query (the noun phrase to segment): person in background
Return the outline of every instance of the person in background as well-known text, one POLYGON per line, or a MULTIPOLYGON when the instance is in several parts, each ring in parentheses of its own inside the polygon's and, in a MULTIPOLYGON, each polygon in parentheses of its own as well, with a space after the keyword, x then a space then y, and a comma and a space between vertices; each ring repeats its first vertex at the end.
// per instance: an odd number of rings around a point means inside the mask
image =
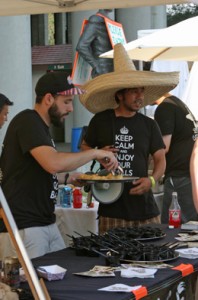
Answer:
POLYGON ((14 103, 10 101, 5 95, 0 93, 0 128, 2 128, 4 124, 7 120, 7 118, 9 111, 9 106, 12 106, 13 104, 14 103))
MULTIPOLYGON (((57 174, 61 172, 62 182, 66 179, 66 183, 77 184, 78 173, 64 174, 89 162, 94 159, 98 160, 103 166, 109 170, 113 170, 117 168, 118 164, 114 154, 108 151, 93 149, 84 152, 74 153, 70 153, 58 152, 49 131, 49 126, 52 124, 56 126, 62 126, 66 117, 73 111, 73 106, 72 102, 75 95, 83 92, 79 88, 75 88, 66 72, 51 72, 42 76, 38 81, 35 88, 36 96, 36 101, 34 109, 27 109, 17 114, 10 123, 5 136, 3 150, 0 158, 1 180, 1 186, 20 233, 28 254, 30 258, 41 256, 47 253, 59 250, 66 247, 56 224, 54 209, 56 199, 58 191, 58 179, 57 174)), ((12 256, 16 254, 9 235, 2 220, 0 220, 0 257, 1 261, 5 256, 12 256)))
POLYGON ((104 18, 104 17, 109 18, 109 13, 113 11, 110 9, 101 9, 94 15, 90 16, 88 21, 83 32, 80 37, 77 45, 76 50, 83 59, 90 64, 92 68, 92 72, 91 74, 93 78, 101 74, 113 71, 113 63, 112 59, 102 58, 99 57, 101 54, 112 49, 104 18))
POLYGON ((164 190, 162 210, 161 221, 163 223, 168 223, 169 213, 169 207, 171 203, 172 196, 172 192, 176 191, 178 194, 178 201, 181 207, 182 223, 185 223, 189 221, 194 221, 198 220, 198 215, 194 205, 192 193, 192 184, 190 174, 190 159, 194 143, 193 136, 193 129, 194 127, 193 116, 185 104, 178 98, 169 94, 155 102, 158 104, 158 105, 155 111, 154 118, 157 122, 160 128, 166 148, 165 147, 166 157, 166 167, 164 179, 164 190))
POLYGON ((165 168, 165 148, 159 128, 156 122, 152 119, 138 112, 145 105, 147 105, 164 94, 178 83, 178 73, 163 73, 144 71, 136 71, 133 63, 128 56, 122 44, 116 44, 114 48, 114 72, 101 75, 87 82, 83 87, 87 92, 83 95, 80 95, 80 102, 90 111, 97 114, 91 119, 81 147, 82 151, 94 148, 104 149, 114 153, 124 171, 124 175, 131 177, 131 182, 125 183, 123 192, 119 199, 112 203, 106 204, 100 203, 98 212, 99 216, 99 232, 103 233, 112 228, 122 226, 122 227, 152 223, 160 223, 160 213, 155 201, 151 188, 154 187, 156 181, 163 175, 165 168), (154 164, 152 176, 148 176, 148 163, 149 155, 153 158, 154 164), (139 178, 133 182, 133 177, 139 178))

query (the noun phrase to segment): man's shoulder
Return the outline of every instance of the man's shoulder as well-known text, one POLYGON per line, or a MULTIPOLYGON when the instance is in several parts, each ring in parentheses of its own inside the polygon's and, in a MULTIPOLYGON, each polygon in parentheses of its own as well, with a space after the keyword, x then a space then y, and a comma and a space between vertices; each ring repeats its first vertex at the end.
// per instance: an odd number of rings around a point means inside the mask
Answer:
POLYGON ((96 113, 92 118, 91 121, 93 123, 100 123, 102 127, 103 123, 104 124, 111 122, 112 119, 115 115, 113 110, 109 109, 101 112, 96 113))
POLYGON ((167 109, 172 109, 178 106, 176 102, 177 101, 173 101, 169 98, 167 98, 163 100, 164 101, 160 103, 156 108, 156 112, 162 111, 162 112, 166 110, 167 109))
POLYGON ((163 102, 158 105, 156 109, 156 113, 163 113, 161 114, 177 111, 182 111, 186 113, 187 113, 187 111, 183 102, 178 98, 174 96, 172 96, 164 99, 163 102))
POLYGON ((109 117, 114 115, 114 113, 113 109, 107 109, 107 110, 100 112, 96 113, 95 117, 100 118, 104 118, 109 117))
POLYGON ((138 113, 137 116, 140 120, 143 120, 147 122, 153 123, 154 121, 152 118, 142 113, 138 113))
POLYGON ((22 111, 15 115, 13 119, 11 120, 10 125, 10 126, 14 126, 14 127, 19 125, 22 124, 20 125, 24 124, 28 124, 25 126, 28 126, 34 122, 35 124, 34 120, 37 120, 36 114, 37 115, 35 111, 31 109, 26 109, 22 111))
POLYGON ((35 115, 35 111, 32 109, 26 109, 22 111, 17 114, 14 118, 15 119, 21 119, 30 118, 32 118, 30 117, 35 115))
POLYGON ((184 102, 180 99, 177 97, 173 95, 171 96, 170 96, 164 99, 163 102, 158 106, 162 106, 171 105, 169 104, 174 105, 178 107, 185 106, 184 102))

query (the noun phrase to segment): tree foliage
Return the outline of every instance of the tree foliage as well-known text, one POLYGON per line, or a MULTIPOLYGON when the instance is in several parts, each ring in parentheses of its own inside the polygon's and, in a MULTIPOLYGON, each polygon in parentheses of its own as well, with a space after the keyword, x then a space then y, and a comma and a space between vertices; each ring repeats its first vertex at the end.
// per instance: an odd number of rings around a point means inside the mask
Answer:
POLYGON ((54 33, 55 35, 54 20, 54 14, 50 13, 49 15, 48 13, 48 43, 49 45, 53 45, 55 44, 54 33))
POLYGON ((173 5, 167 8, 167 25, 170 26, 175 24, 186 19, 193 17, 198 16, 198 5, 190 4, 181 4, 177 5, 173 5))

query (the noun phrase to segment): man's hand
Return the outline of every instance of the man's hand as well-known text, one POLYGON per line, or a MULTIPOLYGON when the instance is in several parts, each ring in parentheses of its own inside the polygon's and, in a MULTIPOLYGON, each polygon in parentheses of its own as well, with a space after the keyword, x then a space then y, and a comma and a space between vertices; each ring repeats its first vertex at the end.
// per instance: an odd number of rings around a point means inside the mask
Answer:
POLYGON ((72 172, 74 173, 69 173, 69 176, 67 182, 69 184, 73 184, 71 185, 82 187, 84 184, 79 181, 78 179, 82 173, 78 172, 72 172))
POLYGON ((110 151, 114 153, 115 154, 117 154, 119 151, 119 149, 114 147, 114 145, 108 145, 110 146, 106 146, 100 149, 107 151, 110 151))
POLYGON ((95 150, 97 151, 96 156, 96 160, 98 160, 104 167, 106 169, 109 171, 113 171, 117 169, 118 167, 118 163, 117 159, 112 151, 106 150, 95 150))
POLYGON ((133 186, 135 186, 131 188, 129 192, 129 194, 134 195, 141 195, 147 192, 151 189, 151 181, 148 177, 144 177, 139 179, 138 179, 134 181, 133 182, 133 186))

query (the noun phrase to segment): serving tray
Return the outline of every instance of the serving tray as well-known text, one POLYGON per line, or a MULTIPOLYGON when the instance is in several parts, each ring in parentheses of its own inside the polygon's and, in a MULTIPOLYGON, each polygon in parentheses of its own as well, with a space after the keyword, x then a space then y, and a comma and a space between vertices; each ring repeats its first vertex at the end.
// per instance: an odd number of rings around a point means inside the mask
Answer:
POLYGON ((107 183, 111 182, 109 183, 116 182, 132 182, 140 178, 138 177, 123 176, 122 178, 114 178, 116 177, 109 178, 103 178, 106 176, 101 176, 101 178, 95 179, 88 179, 78 178, 78 181, 88 183, 88 184, 99 183, 103 182, 107 183))
POLYGON ((143 263, 141 264, 149 263, 147 264, 154 263, 160 263, 172 261, 178 258, 179 257, 179 253, 175 251, 174 252, 173 257, 169 258, 167 258, 159 260, 152 260, 148 261, 144 260, 146 261, 142 260, 140 261, 134 260, 120 259, 120 263, 135 263, 139 264, 143 263))

